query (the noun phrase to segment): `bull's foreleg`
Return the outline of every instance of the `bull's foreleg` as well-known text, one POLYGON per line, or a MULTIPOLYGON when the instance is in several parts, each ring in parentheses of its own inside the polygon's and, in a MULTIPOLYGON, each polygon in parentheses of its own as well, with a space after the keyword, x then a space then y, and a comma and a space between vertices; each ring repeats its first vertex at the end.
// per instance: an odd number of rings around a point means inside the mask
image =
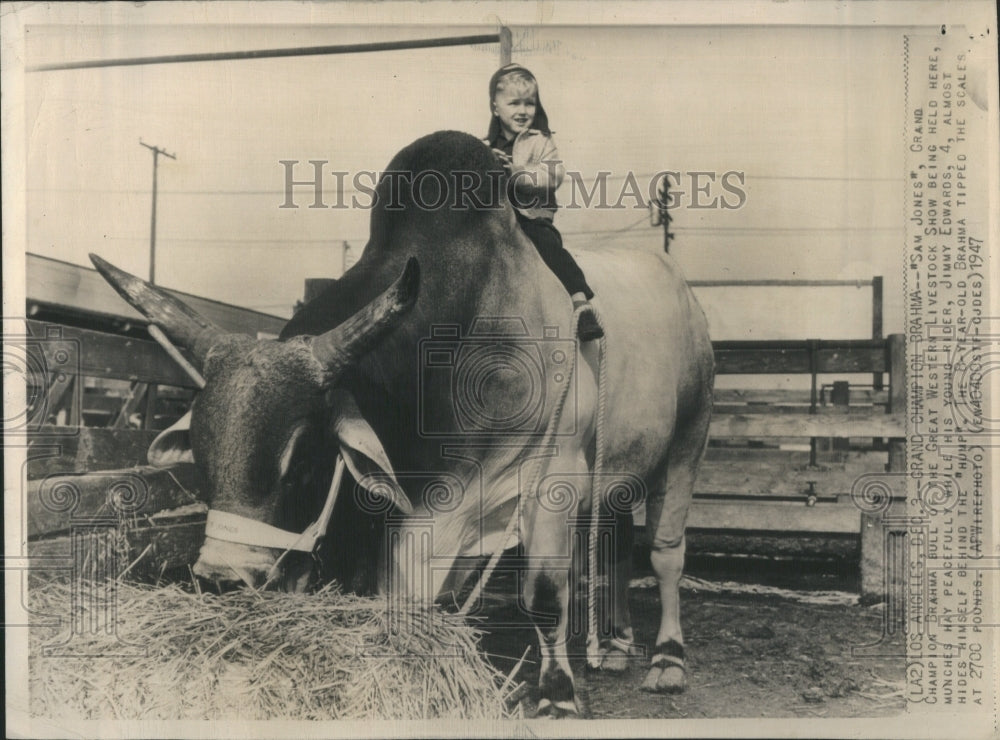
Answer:
POLYGON ((679 542, 658 547, 654 544, 651 554, 651 561, 658 582, 661 604, 661 620, 651 660, 651 668, 642 685, 643 690, 658 692, 675 693, 683 691, 685 687, 684 647, 680 621, 679 585, 684 563, 685 543, 682 535, 679 542))
POLYGON ((553 513, 541 507, 535 507, 529 518, 525 541, 525 551, 529 566, 522 583, 524 604, 534 624, 538 635, 541 660, 539 686, 540 694, 538 716, 561 716, 578 714, 579 709, 576 699, 573 677, 567 654, 567 631, 570 599, 568 574, 570 562, 570 542, 565 513, 553 513))

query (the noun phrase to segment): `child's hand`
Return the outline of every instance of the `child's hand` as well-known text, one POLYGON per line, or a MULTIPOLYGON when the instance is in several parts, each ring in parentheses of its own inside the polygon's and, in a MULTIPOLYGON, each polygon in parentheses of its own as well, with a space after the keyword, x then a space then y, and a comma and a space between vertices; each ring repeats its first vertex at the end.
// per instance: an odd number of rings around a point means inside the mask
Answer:
POLYGON ((492 150, 495 155, 500 161, 503 166, 506 170, 510 171, 512 165, 512 161, 510 156, 503 151, 495 148, 492 150))

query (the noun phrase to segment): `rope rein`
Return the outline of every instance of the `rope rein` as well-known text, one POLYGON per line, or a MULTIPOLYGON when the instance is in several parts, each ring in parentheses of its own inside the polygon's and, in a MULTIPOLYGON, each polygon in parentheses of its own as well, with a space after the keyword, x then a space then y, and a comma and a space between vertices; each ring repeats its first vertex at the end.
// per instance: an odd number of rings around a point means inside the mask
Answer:
MULTIPOLYGON (((606 336, 601 336, 599 340, 598 383, 598 392, 595 437, 595 456, 592 480, 592 492, 590 522, 588 542, 588 617, 587 660, 591 668, 599 668, 602 661, 596 611, 598 580, 597 551, 599 512, 602 492, 599 487, 604 465, 606 398, 606 336)), ((595 319, 601 324, 600 318, 595 309, 595 319)))
MULTIPOLYGON (((606 402, 606 370, 605 366, 606 338, 602 336, 599 340, 598 398, 595 437, 596 450, 594 467, 588 542, 588 662, 595 667, 599 666, 601 657, 597 632, 596 600, 597 578, 596 549, 599 509, 601 494, 596 483, 603 469, 604 422, 606 402)), ((538 486, 545 455, 536 456, 529 486, 519 493, 516 506, 507 525, 500 545, 492 554, 480 577, 457 614, 465 616, 478 599, 493 573, 504 551, 516 544, 519 538, 518 523, 522 518, 526 492, 531 493, 538 486)), ((578 352, 573 352, 565 380, 547 424, 541 447, 543 451, 549 447, 557 430, 576 368, 578 352)), ((575 330, 583 310, 592 310, 598 324, 603 326, 596 309, 592 306, 579 306, 574 312, 571 323, 575 330)))

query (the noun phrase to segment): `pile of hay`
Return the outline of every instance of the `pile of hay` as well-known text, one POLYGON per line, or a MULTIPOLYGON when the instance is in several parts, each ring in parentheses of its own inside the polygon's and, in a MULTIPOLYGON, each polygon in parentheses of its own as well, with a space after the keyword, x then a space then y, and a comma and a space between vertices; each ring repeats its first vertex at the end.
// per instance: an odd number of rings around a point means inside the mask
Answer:
POLYGON ((103 589, 96 597, 64 583, 44 582, 30 588, 30 604, 36 615, 61 616, 62 630, 32 626, 30 644, 30 685, 32 714, 51 718, 116 719, 365 719, 500 718, 512 716, 505 701, 512 687, 477 651, 477 631, 459 618, 436 611, 413 610, 388 619, 385 600, 349 596, 328 588, 312 595, 243 591, 219 595, 187 593, 176 585, 157 588, 118 583, 115 598, 108 598, 108 584, 93 584, 82 589, 103 589), (108 618, 108 604, 116 604, 117 618, 108 618))

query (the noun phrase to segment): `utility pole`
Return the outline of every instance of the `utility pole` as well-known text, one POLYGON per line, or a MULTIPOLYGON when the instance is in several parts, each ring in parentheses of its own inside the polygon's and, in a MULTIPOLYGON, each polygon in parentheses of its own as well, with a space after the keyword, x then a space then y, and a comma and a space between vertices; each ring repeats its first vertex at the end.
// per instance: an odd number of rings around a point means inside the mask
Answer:
POLYGON ((149 282, 155 285, 155 254, 156 232, 157 185, 158 158, 161 154, 172 159, 176 160, 176 156, 165 151, 156 146, 152 146, 145 143, 140 139, 140 144, 145 147, 151 150, 153 154, 153 173, 152 196, 151 222, 149 282))

